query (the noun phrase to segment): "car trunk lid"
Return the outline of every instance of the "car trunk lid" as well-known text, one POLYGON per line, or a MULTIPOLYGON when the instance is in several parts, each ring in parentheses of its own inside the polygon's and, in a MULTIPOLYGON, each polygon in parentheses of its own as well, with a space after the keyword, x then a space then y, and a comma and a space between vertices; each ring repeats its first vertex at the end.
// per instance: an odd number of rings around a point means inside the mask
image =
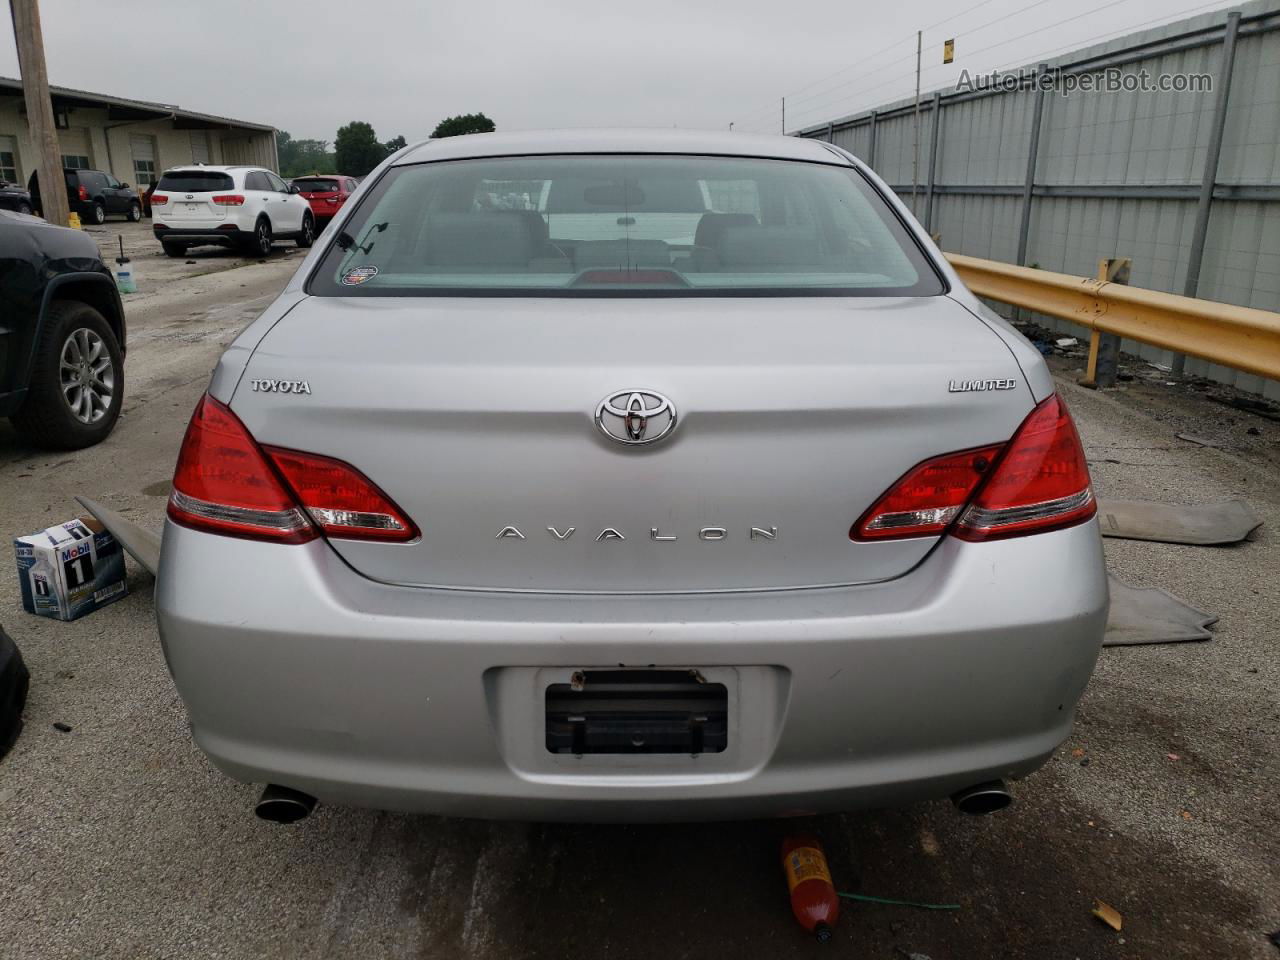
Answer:
POLYGON ((1006 441, 1034 405, 1009 349, 986 325, 948 298, 559 299, 312 298, 300 304, 257 346, 231 406, 260 442, 335 457, 355 465, 402 507, 423 531, 421 539, 407 545, 335 540, 332 546, 358 571, 376 580, 422 586, 581 592, 724 591, 874 582, 902 575, 925 557, 936 538, 854 542, 849 526, 914 464, 942 453, 1006 441), (652 444, 628 445, 610 439, 592 420, 600 401, 619 392, 624 407, 632 390, 671 399, 679 418, 670 435, 652 444), (974 382, 1007 388, 956 390, 974 382))

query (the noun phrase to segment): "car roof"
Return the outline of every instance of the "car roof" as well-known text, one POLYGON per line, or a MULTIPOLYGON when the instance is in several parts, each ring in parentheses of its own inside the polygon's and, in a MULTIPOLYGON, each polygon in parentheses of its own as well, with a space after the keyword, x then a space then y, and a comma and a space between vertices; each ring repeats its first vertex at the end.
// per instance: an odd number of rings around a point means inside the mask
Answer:
POLYGON ((393 162, 398 165, 444 160, 507 156, 561 154, 656 153, 758 157, 849 165, 849 159, 817 140, 716 131, 694 131, 659 129, 573 129, 563 130, 476 134, 428 140, 410 147, 393 162))

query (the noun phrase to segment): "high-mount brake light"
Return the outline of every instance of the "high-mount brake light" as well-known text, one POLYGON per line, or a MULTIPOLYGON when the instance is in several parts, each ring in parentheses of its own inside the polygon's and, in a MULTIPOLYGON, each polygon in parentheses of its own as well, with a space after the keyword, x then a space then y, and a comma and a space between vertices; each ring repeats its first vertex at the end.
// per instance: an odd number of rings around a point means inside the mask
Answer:
POLYGON ((394 502, 356 468, 340 461, 309 453, 259 446, 243 423, 229 408, 206 394, 198 404, 185 435, 175 472, 167 514, 174 522, 187 527, 228 536, 295 544, 308 542, 321 534, 346 539, 404 542, 419 537, 419 530, 394 502))
POLYGON ((862 541, 938 535, 948 531, 958 538, 975 541, 1005 538, 1058 529, 1086 521, 1097 513, 1084 453, 1075 428, 1064 402, 1056 394, 1036 406, 1007 444, 994 445, 945 455, 920 463, 906 474, 866 512, 850 530, 851 539, 862 541))

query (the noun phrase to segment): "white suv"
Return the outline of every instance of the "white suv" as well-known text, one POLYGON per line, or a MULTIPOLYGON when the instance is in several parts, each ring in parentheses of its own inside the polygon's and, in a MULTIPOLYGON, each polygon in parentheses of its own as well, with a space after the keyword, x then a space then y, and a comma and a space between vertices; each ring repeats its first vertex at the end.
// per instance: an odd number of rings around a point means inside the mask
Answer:
POLYGON ((300 247, 311 247, 316 232, 308 201, 272 171, 258 166, 196 166, 170 169, 163 174, 151 199, 154 234, 170 257, 183 256, 189 247, 210 244, 239 247, 250 255, 266 256, 274 240, 293 238, 300 247))

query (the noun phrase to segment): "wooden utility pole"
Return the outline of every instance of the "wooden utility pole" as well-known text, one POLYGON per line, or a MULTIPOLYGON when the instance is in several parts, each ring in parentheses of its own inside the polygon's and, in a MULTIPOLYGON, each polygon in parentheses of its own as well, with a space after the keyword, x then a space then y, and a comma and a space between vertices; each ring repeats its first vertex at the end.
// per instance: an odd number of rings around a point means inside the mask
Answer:
POLYGON ((68 198, 48 81, 38 0, 10 0, 13 25, 32 147, 36 153, 42 211, 45 219, 50 223, 65 226, 69 219, 68 198))

